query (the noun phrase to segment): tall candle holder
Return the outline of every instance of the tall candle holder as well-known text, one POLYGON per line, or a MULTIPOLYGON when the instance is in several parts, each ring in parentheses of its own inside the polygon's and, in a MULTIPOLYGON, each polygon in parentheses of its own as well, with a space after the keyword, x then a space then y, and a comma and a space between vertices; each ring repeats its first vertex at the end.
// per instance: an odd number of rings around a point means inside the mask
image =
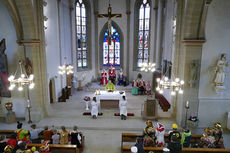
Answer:
POLYGON ((187 101, 185 107, 186 111, 185 118, 185 128, 187 129, 188 128, 187 123, 187 116, 189 108, 189 101, 187 101))

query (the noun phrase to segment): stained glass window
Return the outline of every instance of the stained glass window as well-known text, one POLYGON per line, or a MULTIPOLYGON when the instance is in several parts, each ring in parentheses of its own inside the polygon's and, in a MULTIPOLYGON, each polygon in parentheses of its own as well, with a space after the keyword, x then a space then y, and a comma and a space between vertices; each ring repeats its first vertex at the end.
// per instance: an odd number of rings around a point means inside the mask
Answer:
POLYGON ((137 58, 138 58, 137 62, 137 66, 140 67, 141 67, 141 63, 144 63, 149 61, 149 36, 150 18, 150 5, 148 1, 147 0, 143 0, 141 6, 140 4, 139 13, 139 18, 138 23, 139 21, 138 32, 138 54, 137 58))
POLYGON ((87 39, 86 34, 87 36, 86 21, 86 9, 84 3, 83 4, 82 0, 78 0, 76 3, 76 33, 77 55, 77 65, 82 68, 87 67, 87 39))
POLYGON ((111 45, 109 45, 108 40, 108 34, 109 36, 108 28, 104 34, 103 47, 103 64, 104 66, 108 65, 119 66, 120 64, 120 40, 118 31, 112 26, 111 27, 111 45))

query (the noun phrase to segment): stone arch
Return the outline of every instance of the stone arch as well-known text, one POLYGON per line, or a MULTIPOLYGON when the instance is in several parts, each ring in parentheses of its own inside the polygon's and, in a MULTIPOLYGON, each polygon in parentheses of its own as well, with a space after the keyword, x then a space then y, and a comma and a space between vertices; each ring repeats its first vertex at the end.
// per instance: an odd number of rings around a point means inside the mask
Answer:
MULTIPOLYGON (((124 68, 124 63, 126 63, 122 60, 124 60, 124 36, 122 31, 118 24, 112 20, 112 25, 115 26, 113 27, 117 29, 119 34, 120 34, 120 56, 121 54, 120 59, 120 63, 121 61, 120 67, 117 67, 119 69, 121 67, 124 68)), ((99 68, 102 69, 103 67, 103 46, 104 34, 106 31, 108 27, 108 22, 106 22, 101 31, 99 37, 99 59, 102 59, 100 60, 99 61, 99 68)))

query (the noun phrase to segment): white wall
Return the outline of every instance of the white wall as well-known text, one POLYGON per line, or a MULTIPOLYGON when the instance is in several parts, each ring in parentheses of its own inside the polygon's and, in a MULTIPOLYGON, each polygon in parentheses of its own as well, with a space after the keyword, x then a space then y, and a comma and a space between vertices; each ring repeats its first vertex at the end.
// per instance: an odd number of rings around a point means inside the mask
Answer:
MULTIPOLYGON (((6 40, 6 47, 5 54, 7 55, 8 63, 8 69, 9 75, 14 74, 16 70, 18 63, 18 54, 19 48, 17 42, 16 44, 17 38, 16 31, 12 20, 10 15, 6 7, 2 1, 0 1, 0 22, 1 20, 0 27, 0 39, 1 41, 4 37, 6 40)), ((15 89, 15 90, 11 92, 11 98, 6 98, 0 97, 1 104, 0 105, 0 116, 4 116, 6 111, 4 104, 10 101, 13 102, 14 108, 13 106, 13 111, 15 111, 17 119, 18 118, 24 118, 25 116, 25 112, 26 100, 24 97, 24 92, 18 92, 16 88, 15 89)))
POLYGON ((220 94, 216 94, 214 87, 213 81, 215 76, 213 70, 213 68, 216 64, 219 57, 221 53, 227 53, 227 59, 230 63, 230 42, 229 44, 230 38, 230 27, 229 29, 230 21, 230 0, 213 0, 209 8, 207 16, 206 27, 205 31, 206 35, 206 42, 203 46, 201 67, 201 71, 199 93, 199 110, 200 126, 212 125, 215 122, 219 121, 226 125, 226 114, 230 109, 230 94, 229 96, 230 88, 230 71, 227 67, 227 73, 225 81, 226 90, 220 94))
POLYGON ((44 15, 49 18, 46 22, 47 29, 45 31, 46 51, 47 73, 47 85, 49 85, 49 83, 50 79, 54 78, 55 82, 55 85, 56 89, 54 97, 54 101, 57 101, 59 96, 61 95, 61 89, 65 87, 66 85, 66 77, 58 74, 58 66, 64 64, 64 57, 68 58, 66 64, 72 64, 71 51, 71 36, 70 15, 70 9, 68 1, 61 1, 60 0, 59 5, 57 0, 50 0, 48 1, 47 2, 47 6, 43 7, 44 11, 44 15))

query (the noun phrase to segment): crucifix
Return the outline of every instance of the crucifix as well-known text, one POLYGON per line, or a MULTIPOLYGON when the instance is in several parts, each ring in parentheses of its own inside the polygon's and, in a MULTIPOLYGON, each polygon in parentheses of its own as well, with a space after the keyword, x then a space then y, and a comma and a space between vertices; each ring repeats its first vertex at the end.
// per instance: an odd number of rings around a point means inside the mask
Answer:
POLYGON ((118 18, 122 17, 122 14, 112 14, 112 9, 110 4, 110 0, 109 1, 108 14, 98 14, 98 18, 105 18, 103 17, 108 18, 108 44, 111 45, 111 30, 112 18, 118 18))

